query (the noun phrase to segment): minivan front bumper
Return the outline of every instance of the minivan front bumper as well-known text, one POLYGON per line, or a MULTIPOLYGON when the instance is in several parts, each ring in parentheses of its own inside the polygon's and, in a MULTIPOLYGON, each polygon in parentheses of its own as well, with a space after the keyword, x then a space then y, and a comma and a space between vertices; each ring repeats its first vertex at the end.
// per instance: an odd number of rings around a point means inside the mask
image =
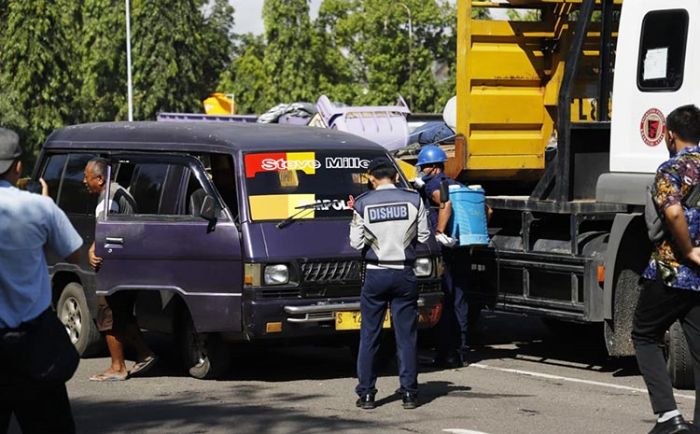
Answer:
MULTIPOLYGON (((248 339, 327 336, 337 333, 349 333, 345 331, 337 331, 335 327, 336 312, 360 312, 360 302, 358 296, 338 299, 277 299, 273 300, 263 299, 244 299, 244 329, 248 339), (278 327, 269 327, 273 323, 278 327)), ((420 293, 418 300, 419 320, 419 328, 431 328, 437 323, 442 312, 442 292, 420 293)))

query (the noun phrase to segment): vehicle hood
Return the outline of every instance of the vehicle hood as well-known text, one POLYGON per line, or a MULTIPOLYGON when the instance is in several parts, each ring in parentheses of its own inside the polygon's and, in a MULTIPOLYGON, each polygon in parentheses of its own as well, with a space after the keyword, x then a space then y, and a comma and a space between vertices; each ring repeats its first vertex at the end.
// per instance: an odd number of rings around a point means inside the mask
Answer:
MULTIPOLYGON (((274 223, 249 223, 243 225, 243 245, 245 260, 255 262, 331 259, 336 258, 361 258, 361 252, 352 248, 349 242, 349 220, 298 220, 281 229, 277 228, 274 223)), ((428 243, 417 245, 416 250, 417 256, 429 256, 440 251, 436 242, 432 236, 428 243)))

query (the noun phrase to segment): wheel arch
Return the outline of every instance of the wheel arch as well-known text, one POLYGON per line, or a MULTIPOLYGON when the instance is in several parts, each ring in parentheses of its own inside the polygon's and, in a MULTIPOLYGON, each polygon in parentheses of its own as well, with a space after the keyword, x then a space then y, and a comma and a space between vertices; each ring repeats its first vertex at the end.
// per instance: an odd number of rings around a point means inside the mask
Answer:
POLYGON ((51 276, 52 305, 55 306, 61 295, 61 291, 70 283, 77 283, 81 285, 85 294, 88 306, 93 314, 96 310, 97 304, 95 292, 94 276, 73 265, 59 265, 54 265, 51 276))

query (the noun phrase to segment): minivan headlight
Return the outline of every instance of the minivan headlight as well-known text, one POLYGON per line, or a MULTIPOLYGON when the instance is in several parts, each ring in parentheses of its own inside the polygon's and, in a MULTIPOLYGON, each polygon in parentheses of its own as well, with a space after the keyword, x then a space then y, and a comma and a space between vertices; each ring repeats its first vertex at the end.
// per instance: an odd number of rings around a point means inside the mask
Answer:
POLYGON ((419 258, 415 260, 413 271, 414 269, 414 274, 418 277, 428 277, 432 275, 432 262, 430 258, 419 258))
POLYGON ((289 270, 287 265, 279 264, 277 265, 269 265, 265 267, 264 272, 264 285, 281 285, 289 283, 289 270))

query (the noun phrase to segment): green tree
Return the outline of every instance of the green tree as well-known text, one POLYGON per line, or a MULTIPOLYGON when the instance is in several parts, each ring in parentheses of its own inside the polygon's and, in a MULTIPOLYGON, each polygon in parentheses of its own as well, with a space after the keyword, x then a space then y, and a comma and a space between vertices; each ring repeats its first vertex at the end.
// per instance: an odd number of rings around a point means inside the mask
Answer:
POLYGON ((314 69, 314 56, 311 49, 312 43, 312 29, 309 14, 309 7, 308 0, 265 0, 263 8, 263 17, 265 28, 266 47, 263 61, 265 73, 271 85, 266 88, 266 101, 285 102, 308 100, 314 100, 317 95, 317 75, 314 69))
POLYGON ((210 6, 211 10, 205 13, 203 32, 203 41, 201 45, 202 66, 203 70, 202 85, 203 90, 210 93, 221 89, 217 88, 223 72, 227 70, 232 61, 232 57, 234 53, 234 9, 227 0, 214 0, 210 6))
POLYGON ((19 0, 5 0, 6 18, 0 39, 1 50, 0 55, 0 122, 19 131, 29 152, 36 154, 46 137, 53 129, 75 121, 78 111, 77 98, 79 57, 77 44, 80 22, 79 3, 71 0, 36 0, 31 2, 19 0))
POLYGON ((80 96, 81 113, 81 121, 87 122, 123 119, 126 112, 127 85, 126 70, 125 3, 121 0, 84 0, 82 8, 83 25, 81 45, 81 72, 82 84, 80 96))
POLYGON ((262 113, 272 105, 266 100, 266 88, 275 85, 269 81, 265 73, 263 60, 265 49, 264 37, 247 34, 239 37, 234 52, 234 59, 229 66, 221 75, 218 90, 225 93, 231 93, 235 94, 236 109, 238 113, 262 113))
POLYGON ((159 111, 173 111, 182 112, 201 111, 201 100, 208 92, 204 83, 202 45, 204 41, 203 32, 203 17, 197 0, 137 0, 132 3, 132 38, 134 105, 134 120, 153 119, 159 111))
POLYGON ((533 22, 541 20, 541 14, 540 10, 534 9, 521 10, 513 9, 509 9, 507 12, 507 16, 510 21, 516 21, 533 22))
POLYGON ((357 57, 352 55, 343 44, 347 39, 347 30, 343 27, 352 21, 349 16, 361 12, 361 2, 354 0, 326 0, 321 4, 318 16, 314 23, 312 50, 315 55, 316 68, 319 80, 318 93, 327 95, 333 100, 350 103, 356 100, 366 86, 358 79, 362 74, 362 68, 357 57))
POLYGON ((402 2, 388 2, 381 0, 325 0, 321 7, 319 15, 319 25, 326 29, 332 40, 332 44, 346 60, 341 65, 352 70, 357 88, 357 96, 352 104, 391 104, 399 93, 411 101, 413 111, 430 111, 441 110, 448 96, 443 84, 436 77, 434 72, 441 66, 451 66, 454 62, 455 45, 449 29, 454 27, 455 8, 447 3, 431 0, 406 0, 402 2), (408 17, 409 12, 402 4, 410 10, 413 34, 409 41, 408 17))

